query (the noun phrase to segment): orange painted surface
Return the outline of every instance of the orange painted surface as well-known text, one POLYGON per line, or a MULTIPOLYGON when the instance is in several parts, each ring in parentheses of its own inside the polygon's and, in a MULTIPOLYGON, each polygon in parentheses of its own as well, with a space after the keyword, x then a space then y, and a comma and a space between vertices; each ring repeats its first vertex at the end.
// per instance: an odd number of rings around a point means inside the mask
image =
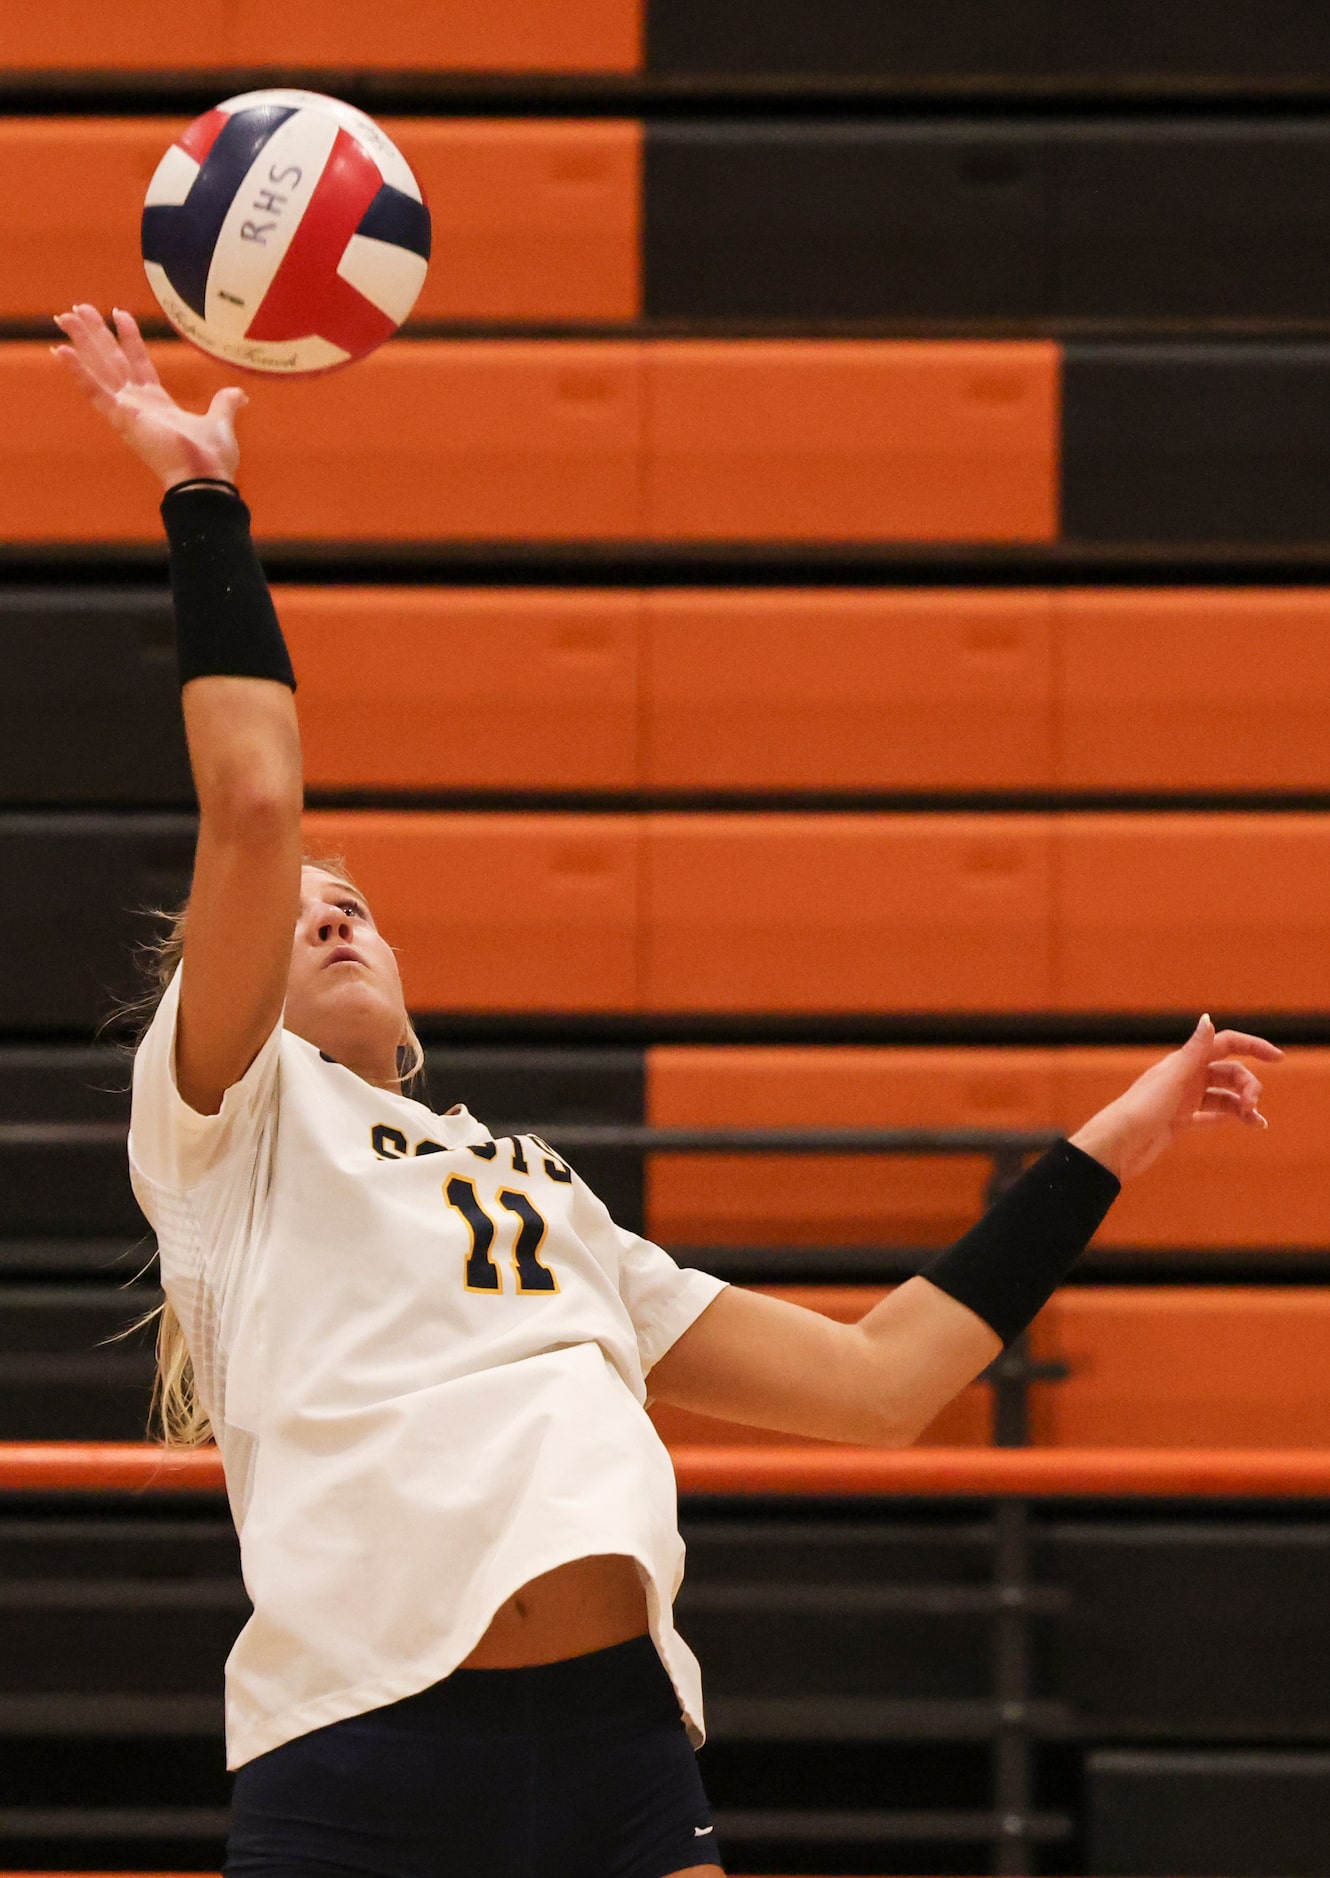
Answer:
POLYGON ((435 1010, 618 1011, 633 1009, 636 995, 638 878, 636 841, 631 823, 603 817, 321 811, 306 816, 306 839, 314 849, 342 854, 368 899, 380 928, 397 949, 407 998, 414 1008, 435 1010))
POLYGON ((299 682, 300 721, 307 782, 311 789, 574 788, 633 789, 637 783, 638 647, 639 596, 631 592, 591 590, 285 587, 276 596, 299 682))
MULTIPOLYGON (((250 403, 241 420, 242 479, 261 537, 300 542, 509 538, 551 540, 633 535, 638 519, 639 381, 636 347, 567 342, 397 342, 348 370, 300 382, 245 379, 250 403)), ((0 443, 0 492, 11 541, 157 541, 159 534, 153 481, 88 409, 41 343, 0 346, 0 404, 9 420, 0 443)), ((168 343, 153 349, 166 383, 186 402, 201 403, 233 376, 192 348, 168 343)))
POLYGON ((418 0, 292 0, 276 14, 260 0, 231 0, 235 24, 230 42, 233 61, 240 66, 337 67, 395 71, 632 72, 641 62, 641 0, 493 0, 483 7, 457 0, 422 6, 418 0))
POLYGON ((649 431, 647 525, 659 539, 737 539, 1049 541, 1058 533, 1059 348, 1051 342, 856 342, 804 340, 737 344, 684 342, 653 345, 646 356, 649 431))
MULTIPOLYGON (((434 243, 431 268, 413 317, 467 321, 562 321, 634 319, 640 309, 641 125, 628 121, 385 118, 383 122, 416 170, 431 210, 434 243)), ((0 118, 0 198, 4 203, 6 265, 0 276, 0 317, 38 319, 82 299, 108 310, 115 305, 161 320, 139 257, 139 220, 144 193, 160 158, 187 120, 176 118, 0 118)))
POLYGON ((641 0, 496 0, 482 8, 454 0, 426 7, 409 0, 294 0, 276 12, 254 0, 194 0, 187 10, 160 0, 141 0, 118 16, 89 0, 53 0, 41 9, 7 6, 0 13, 0 64, 21 71, 185 71, 244 67, 247 78, 269 67, 268 83, 291 83, 293 74, 329 68, 405 71, 631 72, 641 64, 641 0))
POLYGON ((1038 1008, 1048 1002, 1049 871, 1047 819, 1035 816, 930 818, 904 815, 710 815, 651 817, 646 826, 646 902, 644 996, 648 1009, 711 1011, 1038 1008))
POLYGON ((1068 1380, 1035 1389, 1033 1431, 1037 1445, 1068 1446, 1330 1449, 1330 1290, 1318 1288, 1125 1288, 1070 1288, 1056 1295, 1039 1321, 1033 1338, 1039 1355, 1059 1357, 1071 1366, 1068 1380))
MULTIPOLYGON (((1053 1074, 1049 1051, 847 1047, 701 1047, 664 1045, 647 1051, 647 1120, 654 1126, 976 1127, 1026 1129, 1052 1126, 1053 1074)), ((648 1231, 665 1244, 942 1245, 959 1235, 981 1212, 989 1165, 983 1159, 926 1157, 654 1155, 648 1164, 648 1231)))
POLYGON ((1057 1009, 1094 1011, 1167 1010, 1321 1010, 1326 996, 1326 935, 1330 928, 1330 816, 1306 814, 1155 815, 1058 817, 1056 832, 1057 911, 1051 1004, 1057 1009))
POLYGON ((135 5, 115 11, 93 0, 52 0, 38 8, 15 2, 0 8, 0 67, 19 72, 62 72, 186 70, 225 64, 233 0, 195 0, 185 9, 175 0, 135 0, 135 5))
POLYGON ((917 1448, 901 1451, 821 1446, 756 1448, 737 1443, 729 1448, 701 1446, 674 1449, 672 1456, 680 1493, 893 1495, 909 1498, 1019 1495, 1025 1497, 1330 1498, 1330 1453, 1315 1449, 1011 1449, 917 1448))
MULTIPOLYGON (((1330 1049, 1296 1048, 1277 1066, 1256 1065, 1265 1087, 1263 1106, 1271 1125, 1267 1132, 1238 1128, 1201 1131, 1176 1144, 1152 1169, 1126 1187, 1099 1233, 1099 1244, 1144 1248, 1318 1248, 1330 1240, 1330 1049)), ((1058 1053, 1055 1071, 1057 1103, 1052 1125, 1071 1130, 1111 1098, 1161 1053, 1155 1050, 1085 1049, 1058 1053)))
MULTIPOLYGON (((680 1492, 898 1495, 910 1497, 1098 1497, 1107 1496, 1330 1498, 1330 1453, 1322 1449, 1016 1449, 916 1448, 902 1451, 821 1445, 758 1447, 737 1442, 730 1447, 682 1446, 672 1454, 680 1492)), ((163 1470, 163 1451, 147 1444, 0 1444, 0 1491, 179 1491, 183 1473, 174 1479, 163 1470)), ((223 1473, 215 1449, 191 1454, 194 1489, 220 1493, 223 1473)))
POLYGON ((144 194, 163 153, 187 121, 180 118, 33 117, 0 119, 0 198, 3 202, 5 266, 0 271, 0 318, 46 319, 77 301, 89 300, 108 312, 113 305, 160 318, 140 258, 139 226, 144 194))
POLYGON ((1053 782, 1049 702, 1053 680, 1050 596, 1041 591, 665 590, 646 595, 644 779, 648 787, 745 789, 958 789, 1051 787, 1053 782))
MULTIPOLYGON (((654 1126, 822 1126, 1055 1128, 1071 1133, 1164 1052, 1150 1049, 849 1048, 656 1046, 647 1053, 647 1117, 654 1126)), ((983 1209, 986 1163, 937 1158, 655 1156, 648 1165, 648 1230, 665 1244, 934 1245, 956 1238, 983 1209)), ((1262 1068, 1269 1131, 1225 1129, 1190 1136, 1123 1191, 1096 1239, 1103 1246, 1199 1249, 1320 1248, 1330 1229, 1330 1049, 1297 1049, 1275 1068, 1262 1068)))
POLYGON ((1325 790, 1330 784, 1330 596, 1325 590, 1181 589, 1171 590, 1084 590, 1051 596, 1060 679, 1056 695, 1057 782, 1067 788, 1241 791, 1262 788, 1325 790))
POLYGON ((641 310, 641 203, 642 125, 629 121, 384 119, 385 125, 415 168, 431 211, 433 239, 432 265, 415 312, 415 318, 510 321, 632 320, 641 310))
MULTIPOLYGON (((245 485, 265 537, 298 541, 672 539, 1052 539, 1056 348, 886 345, 826 347, 819 342, 646 345, 608 341, 394 342, 352 370, 301 382, 248 378, 251 403, 242 422, 245 485), (1043 477, 1040 520, 1030 503, 1036 457, 1043 477)), ((0 492, 13 541, 152 541, 157 534, 146 482, 80 404, 40 343, 0 347, 0 403, 12 419, 0 444, 0 492)), ((157 353, 168 385, 187 400, 209 395, 229 375, 195 351, 167 344, 157 353)))

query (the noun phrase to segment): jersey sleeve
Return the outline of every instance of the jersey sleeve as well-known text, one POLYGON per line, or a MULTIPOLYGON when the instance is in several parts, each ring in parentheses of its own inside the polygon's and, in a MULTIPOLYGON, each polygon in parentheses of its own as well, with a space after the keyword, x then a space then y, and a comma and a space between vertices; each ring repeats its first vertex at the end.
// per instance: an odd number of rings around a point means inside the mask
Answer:
POLYGON ((586 1223, 584 1231, 597 1250, 607 1254, 617 1275, 617 1289, 635 1330, 643 1377, 726 1287, 726 1281, 694 1269, 681 1267, 662 1247, 617 1225, 606 1208, 577 1175, 573 1176, 586 1223))
POLYGON ((282 1029, 280 1018, 243 1077, 227 1089, 217 1115, 201 1115, 181 1097, 174 1072, 181 974, 177 971, 135 1053, 128 1156, 137 1192, 144 1180, 155 1188, 177 1193, 188 1191, 226 1166, 253 1161, 275 1116, 282 1029))

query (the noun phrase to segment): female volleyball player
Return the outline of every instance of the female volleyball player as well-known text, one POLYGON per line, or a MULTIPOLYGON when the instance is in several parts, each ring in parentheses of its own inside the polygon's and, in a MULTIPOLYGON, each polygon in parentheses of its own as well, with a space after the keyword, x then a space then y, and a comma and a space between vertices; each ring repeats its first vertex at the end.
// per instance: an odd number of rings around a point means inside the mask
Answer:
POLYGON ((1229 1119, 1261 1127, 1259 1082, 1231 1053, 1275 1060, 1273 1045, 1200 1023, 1191 1039, 1029 1170, 970 1233, 853 1326, 719 1283, 620 1228, 560 1157, 534 1136, 495 1139, 461 1107, 437 1115, 402 1092, 403 1054, 412 1037, 393 954, 363 898, 337 869, 302 864, 300 757, 291 668, 235 484, 240 391, 221 391, 203 416, 183 412, 160 385, 132 319, 79 306, 58 321, 70 343, 57 349, 93 403, 163 482, 185 719, 201 815, 182 954, 136 1056, 130 1149, 135 1189, 157 1231, 166 1297, 162 1352, 167 1430, 219 1441, 254 1611, 228 1662, 228 1763, 238 1769, 227 1871, 234 1877, 700 1878, 720 1867, 692 1748, 702 1729, 698 1668, 670 1621, 682 1563, 670 1462, 643 1409, 647 1395, 711 1415, 834 1441, 908 1443, 1031 1319, 1082 1249, 1125 1179, 1145 1168, 1183 1131, 1229 1119))

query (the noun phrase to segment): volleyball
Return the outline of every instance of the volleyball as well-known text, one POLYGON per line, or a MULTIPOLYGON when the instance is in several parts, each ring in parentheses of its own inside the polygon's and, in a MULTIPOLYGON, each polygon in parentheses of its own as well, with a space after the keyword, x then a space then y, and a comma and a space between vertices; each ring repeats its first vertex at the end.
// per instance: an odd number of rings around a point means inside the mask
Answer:
POLYGON ((419 184, 399 149, 371 117, 334 98, 300 90, 270 89, 237 95, 201 116, 167 149, 149 184, 142 217, 142 254, 151 288, 173 328, 208 354, 254 372, 293 375, 321 372, 364 357, 393 334, 410 313, 426 277, 431 243, 430 217, 419 184))

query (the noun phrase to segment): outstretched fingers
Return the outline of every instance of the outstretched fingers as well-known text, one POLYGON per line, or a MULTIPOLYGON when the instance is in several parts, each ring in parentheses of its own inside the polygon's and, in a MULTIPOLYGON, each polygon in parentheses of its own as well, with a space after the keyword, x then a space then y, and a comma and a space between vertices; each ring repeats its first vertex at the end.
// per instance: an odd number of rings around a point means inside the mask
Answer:
POLYGON ((78 328, 71 337, 84 360, 110 390, 115 391, 130 381, 129 367, 120 346, 99 311, 89 303, 78 303, 72 311, 78 328))
POLYGON ((132 314, 116 307, 111 314, 123 357, 132 383, 142 386, 159 386, 160 379, 146 347, 136 320, 132 314))
POLYGON ((1207 1082, 1212 1087, 1219 1087, 1236 1094, 1244 1107, 1257 1107, 1263 1091, 1263 1085, 1253 1072, 1238 1060, 1228 1059, 1210 1065, 1207 1071, 1207 1082))
POLYGON ((1247 1056, 1261 1061, 1274 1062, 1281 1060, 1284 1053, 1280 1048, 1267 1040, 1250 1034, 1232 1030, 1225 1030, 1218 1033, 1214 1039, 1213 1050, 1216 1058, 1235 1056, 1247 1056))
POLYGON ((115 409, 115 398, 89 370, 72 345, 59 345, 51 348, 52 353, 70 373, 98 412, 105 417, 111 417, 115 409))
POLYGON ((108 397, 113 398, 129 380, 129 370, 118 345, 95 309, 85 305, 79 305, 56 318, 55 323, 66 336, 84 371, 108 397))

